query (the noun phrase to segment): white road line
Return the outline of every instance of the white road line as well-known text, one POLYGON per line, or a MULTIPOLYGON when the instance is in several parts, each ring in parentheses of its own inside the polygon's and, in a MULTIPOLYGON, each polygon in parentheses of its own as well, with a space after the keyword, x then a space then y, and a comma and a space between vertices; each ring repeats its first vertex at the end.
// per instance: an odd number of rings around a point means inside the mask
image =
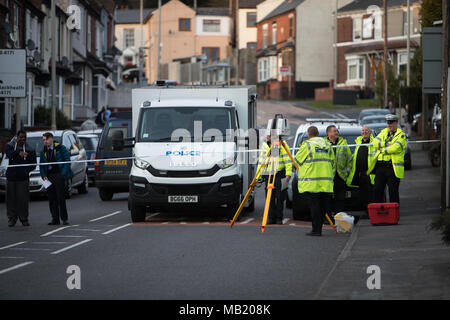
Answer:
POLYGON ((337 115, 338 115, 343 119, 348 119, 348 117, 340 113, 337 113, 337 115))
POLYGON ((84 240, 80 242, 76 243, 72 245, 61 249, 53 252, 50 254, 58 254, 60 253, 68 250, 81 245, 88 242, 92 241, 92 239, 87 239, 85 240, 84 240))
POLYGON ((128 224, 123 225, 116 228, 110 230, 103 233, 101 234, 106 235, 118 230, 129 226, 133 224, 132 223, 128 223, 128 224))
POLYGON ((204 222, 201 224, 209 224, 211 222, 204 222))
POLYGON ((246 224, 254 220, 254 218, 248 218, 248 219, 244 221, 239 223, 240 224, 246 224))
POLYGON ((284 218, 282 222, 282 224, 286 224, 286 222, 290 220, 289 218, 284 218))
POLYGON ((80 238, 85 237, 87 236, 71 235, 53 235, 50 237, 54 237, 56 238, 60 237, 67 238, 80 238))
POLYGON ((4 257, 0 257, 0 259, 23 259, 26 257, 21 257, 7 256, 2 256, 4 257))
POLYGON ((163 224, 168 224, 170 222, 162 222, 164 223, 160 223, 163 224))
POLYGON ((100 220, 114 215, 118 214, 122 212, 121 210, 117 211, 116 211, 110 214, 103 216, 90 220, 88 221, 91 222, 92 222, 100 220))
POLYGON ((147 218, 156 216, 160 214, 159 211, 158 213, 154 213, 148 216, 147 218))
POLYGON ((180 222, 180 224, 187 224, 187 222, 180 222))
POLYGON ((292 223, 288 225, 292 226, 296 226, 296 224, 294 223, 292 223))
POLYGON ((35 262, 29 261, 27 262, 25 262, 14 266, 6 269, 0 270, 0 275, 6 273, 10 271, 15 270, 28 265, 33 263, 35 262))
POLYGON ((26 243, 26 241, 22 241, 24 242, 19 242, 14 244, 8 245, 0 248, 0 250, 8 249, 9 248, 20 245, 26 243))
POLYGON ((41 237, 49 236, 50 235, 57 232, 70 227, 72 226, 64 226, 66 227, 61 227, 57 229, 51 231, 41 235, 41 237))

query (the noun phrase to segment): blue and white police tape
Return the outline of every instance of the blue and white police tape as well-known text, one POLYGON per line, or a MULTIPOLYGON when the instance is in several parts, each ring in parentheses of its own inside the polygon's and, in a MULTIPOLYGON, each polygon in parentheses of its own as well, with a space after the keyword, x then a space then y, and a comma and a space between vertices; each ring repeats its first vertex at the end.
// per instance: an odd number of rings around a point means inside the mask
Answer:
MULTIPOLYGON (((161 155, 147 155, 138 157, 134 156, 128 157, 106 158, 104 159, 82 160, 61 161, 59 162, 43 163, 19 164, 14 165, 0 166, 0 168, 18 167, 33 166, 40 166, 60 164, 77 163, 101 162, 110 161, 130 160, 139 159, 153 158, 157 156, 163 156, 161 155)), ((254 149, 250 150, 220 151, 200 151, 200 154, 216 154, 220 153, 224 154, 237 153, 260 153, 263 149, 254 149)), ((417 140, 415 141, 407 141, 407 144, 411 144, 430 143, 438 142, 441 140, 417 140)), ((333 148, 351 147, 362 146, 368 146, 373 144, 349 144, 347 145, 332 145, 333 148)), ((300 148, 293 148, 292 151, 298 150, 300 148)))

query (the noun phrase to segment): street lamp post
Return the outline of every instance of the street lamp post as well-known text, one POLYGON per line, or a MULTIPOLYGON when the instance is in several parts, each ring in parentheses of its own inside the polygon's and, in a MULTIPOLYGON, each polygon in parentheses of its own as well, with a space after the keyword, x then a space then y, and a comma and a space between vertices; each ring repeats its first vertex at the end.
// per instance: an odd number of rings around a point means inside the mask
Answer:
POLYGON ((52 92, 51 109, 52 107, 51 114, 51 130, 57 130, 56 121, 56 102, 57 104, 56 95, 56 51, 57 51, 56 47, 57 43, 56 34, 56 19, 55 0, 51 0, 51 37, 52 41, 51 54, 51 74, 52 92))

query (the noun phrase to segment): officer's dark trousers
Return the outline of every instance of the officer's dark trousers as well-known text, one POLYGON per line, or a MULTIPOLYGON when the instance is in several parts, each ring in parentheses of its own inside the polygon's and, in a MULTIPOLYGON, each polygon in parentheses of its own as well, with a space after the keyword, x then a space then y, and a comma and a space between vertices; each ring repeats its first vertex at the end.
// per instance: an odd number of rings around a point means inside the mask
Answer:
POLYGON ((367 211, 367 208, 368 204, 372 202, 373 187, 371 183, 370 177, 364 172, 357 172, 354 174, 359 174, 359 182, 360 202, 362 207, 367 211))
MULTIPOLYGON (((268 218, 269 222, 274 223, 278 220, 283 220, 283 194, 281 190, 282 184, 281 180, 285 177, 285 170, 277 172, 275 179, 274 187, 271 198, 269 212, 269 216, 268 218)), ((267 191, 268 179, 267 181, 268 176, 266 176, 266 197, 267 195, 267 191)))
POLYGON ((346 182, 338 175, 337 171, 334 178, 334 189, 333 207, 334 213, 336 213, 343 212, 345 207, 345 202, 346 182))
POLYGON ((7 181, 6 196, 6 202, 8 221, 15 223, 19 217, 21 222, 27 222, 29 213, 29 180, 24 180, 22 181, 7 181))
POLYGON ((312 232, 317 233, 322 233, 322 226, 324 222, 325 217, 325 213, 329 211, 330 206, 331 194, 327 193, 314 193, 306 192, 302 194, 305 198, 309 207, 311 213, 312 223, 312 232))
POLYGON ((54 174, 49 174, 48 177, 49 180, 52 184, 47 190, 49 201, 50 212, 51 212, 53 222, 59 222, 60 220, 67 221, 68 217, 66 206, 65 195, 65 179, 59 172, 54 174))
POLYGON ((374 199, 375 203, 380 203, 384 202, 384 194, 386 185, 388 186, 389 192, 389 202, 395 202, 399 203, 399 189, 400 179, 395 176, 394 170, 391 162, 378 161, 375 168, 375 174, 374 199))

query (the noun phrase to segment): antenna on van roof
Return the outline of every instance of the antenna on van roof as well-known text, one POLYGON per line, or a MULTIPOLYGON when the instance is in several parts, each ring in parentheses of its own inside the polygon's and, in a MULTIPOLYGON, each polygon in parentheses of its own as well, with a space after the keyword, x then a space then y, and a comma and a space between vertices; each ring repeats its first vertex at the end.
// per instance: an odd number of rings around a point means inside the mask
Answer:
POLYGON ((218 95, 219 91, 217 87, 216 100, 217 103, 218 101, 218 95))
POLYGON ((159 92, 158 102, 160 102, 161 90, 159 92))

